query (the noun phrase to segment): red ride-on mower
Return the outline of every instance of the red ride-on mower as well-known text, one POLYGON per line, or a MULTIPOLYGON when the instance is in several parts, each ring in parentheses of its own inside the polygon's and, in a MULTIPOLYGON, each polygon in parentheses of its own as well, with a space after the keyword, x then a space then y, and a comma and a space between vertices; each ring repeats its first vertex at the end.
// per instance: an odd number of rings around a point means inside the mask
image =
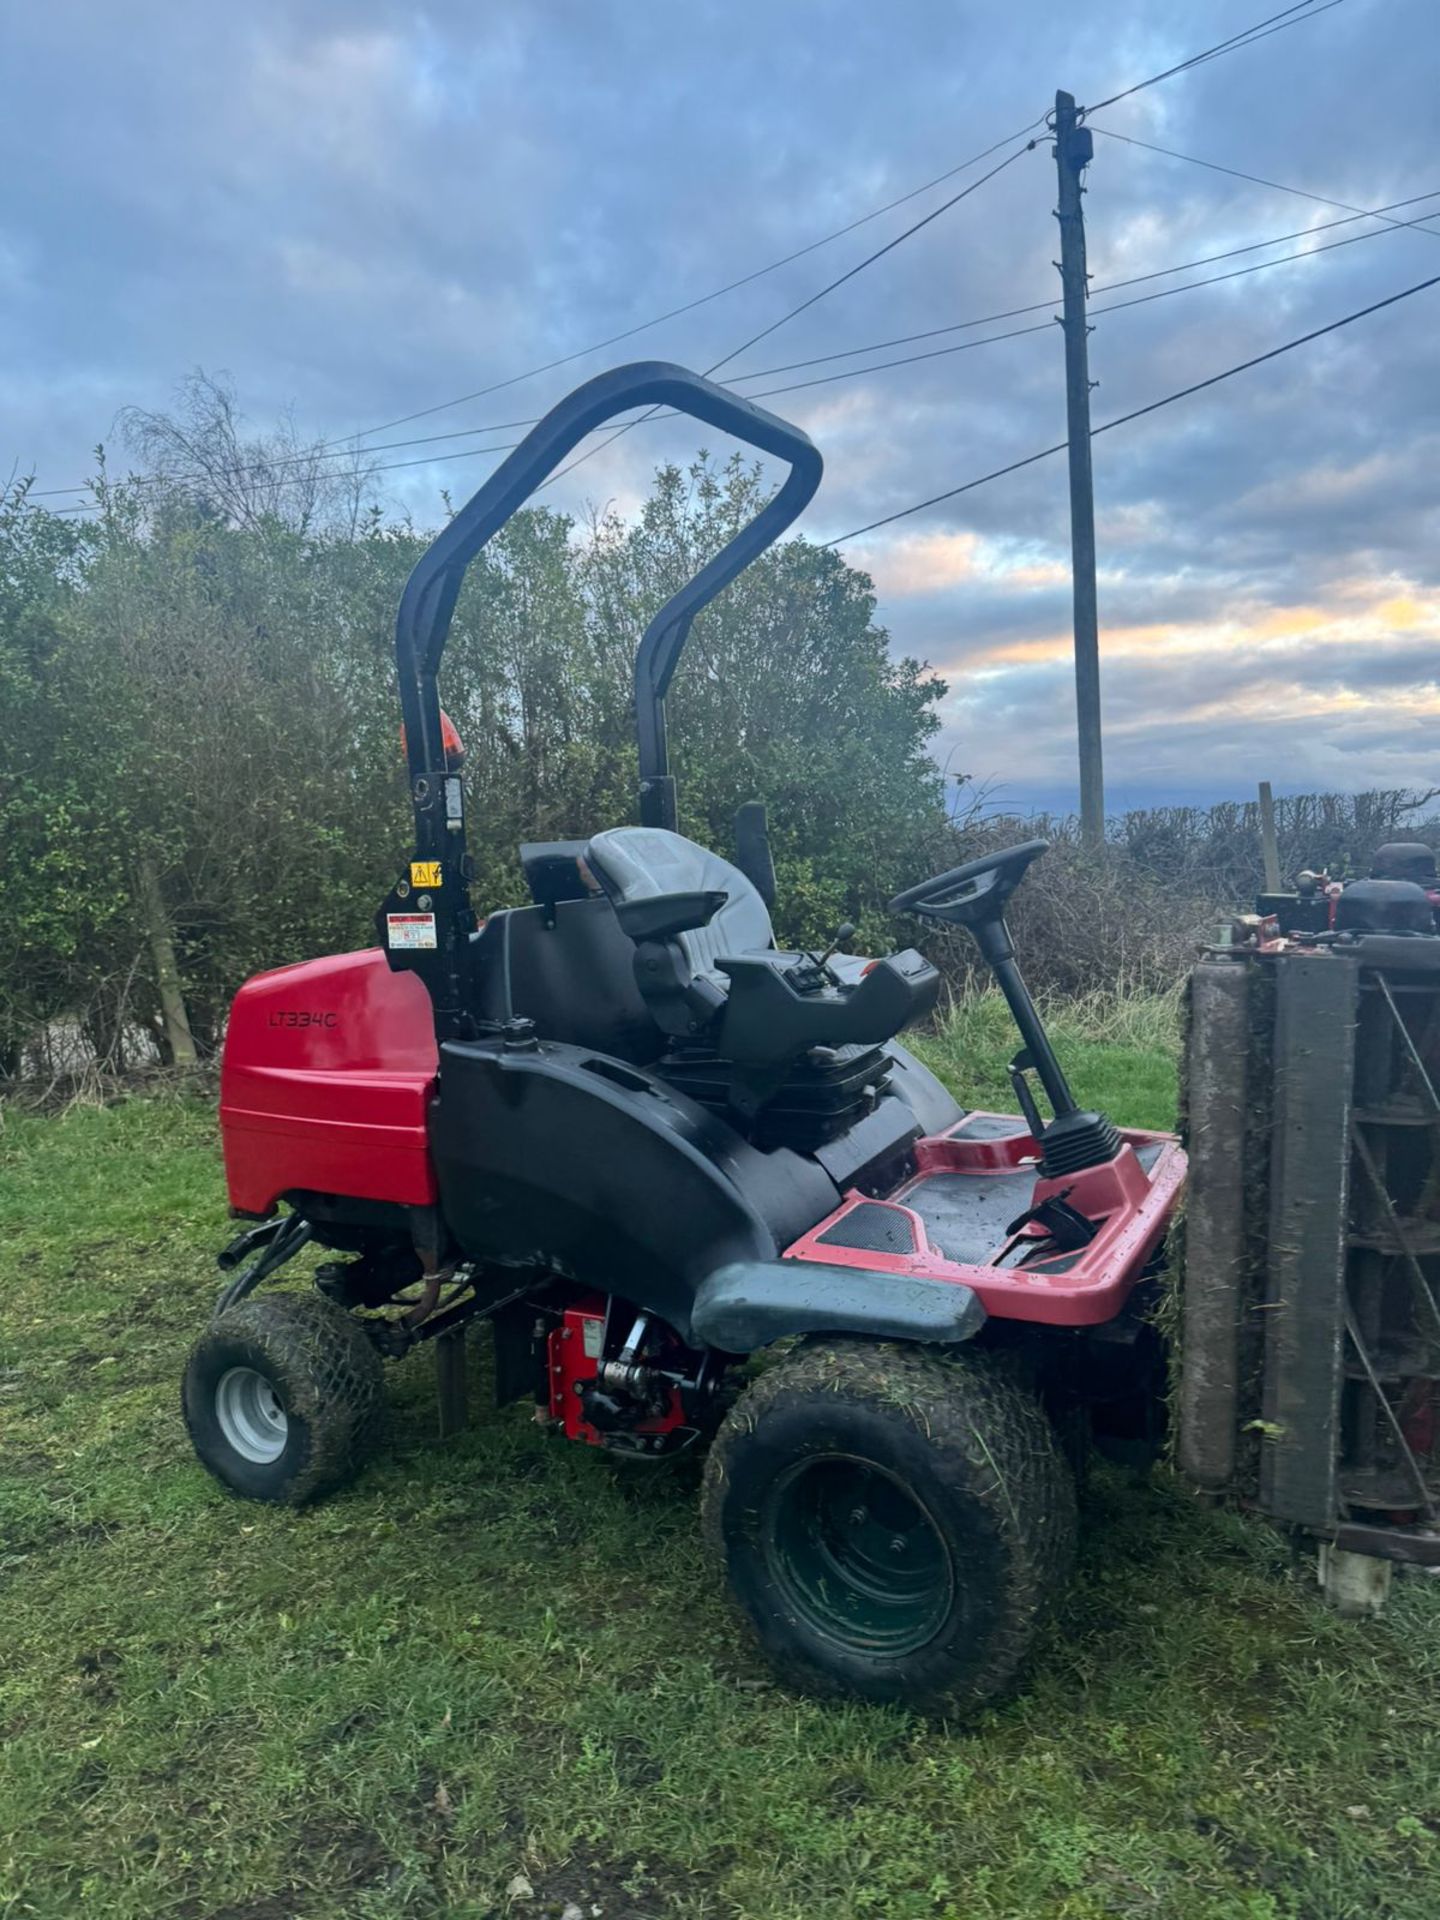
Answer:
POLYGON ((1153 1264, 1184 1174, 1178 1143, 1078 1110, 1017 969, 1003 911, 1043 842, 992 854, 908 890, 891 907, 973 932, 1013 1010, 1024 1044, 1012 1070, 1022 1116, 965 1112, 894 1036, 934 1008, 938 974, 912 949, 872 961, 775 949, 769 912, 775 886, 760 808, 740 809, 737 865, 679 835, 663 700, 695 614, 795 519, 819 485, 821 458, 803 433, 689 372, 649 362, 592 379, 554 409, 446 528, 413 571, 398 611, 397 655, 417 844, 377 919, 381 948, 287 967, 250 980, 235 999, 223 1058, 222 1123, 232 1210, 256 1222, 221 1257, 232 1278, 188 1365, 183 1402, 197 1452, 221 1481, 254 1498, 298 1503, 337 1487, 356 1470, 380 1410, 382 1363, 483 1316, 492 1323, 497 1401, 529 1397, 555 1432, 630 1460, 662 1460, 707 1442, 702 1521, 708 1545, 778 1675, 797 1687, 948 1710, 994 1693, 1012 1679, 1072 1553, 1076 1490, 1060 1435, 1134 1395, 1149 1337, 1134 1292, 1153 1264), (636 677, 641 823, 520 851, 534 901, 475 920, 462 785, 439 704, 436 676, 465 567, 588 431, 636 405, 670 405, 790 463, 781 491, 655 618, 638 646, 636 677), (306 1294, 256 1290, 310 1242, 336 1253, 306 1294), (1053 1111, 1044 1123, 1026 1076, 1034 1070, 1053 1111))

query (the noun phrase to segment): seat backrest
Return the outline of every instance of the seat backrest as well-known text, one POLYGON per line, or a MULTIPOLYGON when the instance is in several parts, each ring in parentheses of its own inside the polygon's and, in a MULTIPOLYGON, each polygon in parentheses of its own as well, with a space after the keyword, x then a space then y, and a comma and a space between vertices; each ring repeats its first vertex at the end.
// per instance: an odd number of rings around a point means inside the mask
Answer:
POLYGON ((729 984, 714 964, 719 957, 767 950, 775 944, 769 913, 754 884, 732 863, 678 834, 658 828, 621 827, 594 836, 586 849, 585 861, 612 901, 619 905, 675 892, 724 891, 729 897, 706 926, 676 936, 693 974, 713 977, 722 988, 729 984))

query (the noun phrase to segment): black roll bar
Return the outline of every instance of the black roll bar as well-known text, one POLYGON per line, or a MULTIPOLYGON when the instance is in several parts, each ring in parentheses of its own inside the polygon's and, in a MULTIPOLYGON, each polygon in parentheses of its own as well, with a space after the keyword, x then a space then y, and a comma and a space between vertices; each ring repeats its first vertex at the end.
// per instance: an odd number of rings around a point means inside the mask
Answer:
POLYGON ((612 417, 635 406, 668 405, 789 463, 790 472, 775 497, 653 618, 640 643, 635 667, 642 819, 648 824, 674 825, 673 786, 668 771, 663 701, 695 615, 795 521, 819 486, 823 461, 804 432, 709 380, 671 363, 651 361, 624 365, 587 381, 550 410, 443 530, 413 568, 401 597, 396 630, 396 653, 419 855, 438 854, 446 842, 446 825, 437 803, 445 770, 437 676, 461 585, 468 565, 586 434, 612 417))

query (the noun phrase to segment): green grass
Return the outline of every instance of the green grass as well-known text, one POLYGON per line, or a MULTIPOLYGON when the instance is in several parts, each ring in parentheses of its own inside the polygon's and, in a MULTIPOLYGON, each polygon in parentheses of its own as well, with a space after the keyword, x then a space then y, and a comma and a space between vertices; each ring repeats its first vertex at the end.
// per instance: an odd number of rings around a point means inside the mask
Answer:
MULTIPOLYGON (((1162 1130, 1174 1127, 1177 1101, 1178 998, 1173 995, 1136 995, 1113 997, 1097 994, 1042 1009, 1052 1041, 1080 1105, 1104 1110, 1120 1125, 1162 1130)), ((1014 1112, 1015 1104, 1006 1069, 1017 1050, 1018 1037, 1002 997, 992 990, 962 998, 942 1021, 936 1034, 914 1042, 928 1063, 949 1082, 965 1105, 1014 1112)))
MULTIPOLYGON (((712 1920, 1150 1920, 1431 1920, 1440 1845, 1440 1593, 1419 1577, 1399 1583, 1390 1616, 1364 1628, 1332 1619, 1272 1533, 1241 1518, 1202 1511, 1176 1484, 1101 1477, 1090 1495, 1081 1574, 1019 1697, 969 1726, 937 1730, 894 1710, 818 1707, 773 1689, 697 1556, 694 1493, 681 1479, 628 1479, 534 1428, 521 1408, 485 1410, 457 1442, 434 1441, 428 1373, 419 1359, 394 1371, 391 1442, 353 1490, 305 1514, 247 1506, 223 1494, 195 1465, 177 1411, 178 1374, 217 1283, 209 1258, 226 1228, 209 1114, 179 1101, 139 1102, 52 1119, 9 1117, 0 1136, 0 1743, 0 1915, 148 1920, 369 1920, 582 1910, 712 1920), (506 1898, 524 1873, 535 1901, 506 1898)), ((1063 1038, 1079 1087, 1129 1121, 1163 1122, 1171 1084, 1164 1036, 1125 1073, 1092 1018, 1063 1038)), ((990 1100, 1007 1040, 984 1005, 933 1044, 990 1100)))

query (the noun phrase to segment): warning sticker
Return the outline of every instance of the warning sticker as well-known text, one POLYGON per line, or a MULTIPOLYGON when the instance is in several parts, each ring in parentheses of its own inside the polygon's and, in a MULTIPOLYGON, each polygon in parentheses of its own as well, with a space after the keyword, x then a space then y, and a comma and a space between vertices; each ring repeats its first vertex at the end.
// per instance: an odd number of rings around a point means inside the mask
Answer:
POLYGON ((433 949, 437 948, 436 919, 434 913, 398 914, 387 914, 387 942, 390 949, 433 949))
POLYGON ((440 862, 417 862, 410 862, 410 880, 413 888, 439 888, 442 884, 442 866, 440 862))

